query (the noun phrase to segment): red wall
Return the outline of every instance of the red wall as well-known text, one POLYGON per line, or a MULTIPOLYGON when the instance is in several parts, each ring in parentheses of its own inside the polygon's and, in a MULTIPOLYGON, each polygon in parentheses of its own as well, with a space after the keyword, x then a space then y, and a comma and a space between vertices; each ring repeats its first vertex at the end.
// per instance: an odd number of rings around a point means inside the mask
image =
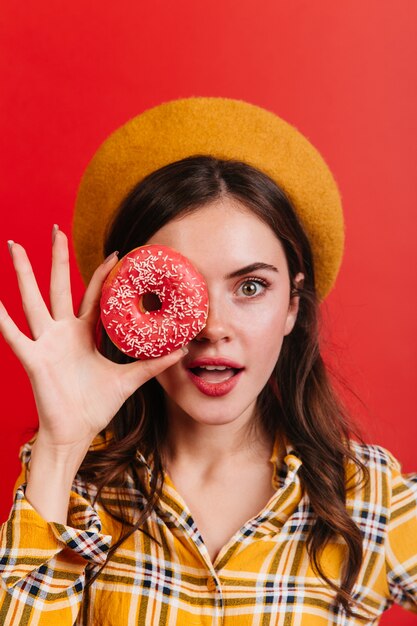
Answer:
MULTIPOLYGON (((272 110, 297 126, 321 150, 335 174, 343 196, 346 218, 347 248, 338 283, 323 309, 325 349, 338 374, 346 379, 363 404, 351 397, 351 405, 370 441, 386 446, 401 460, 406 471, 416 470, 417 423, 414 396, 416 365, 416 230, 417 96, 415 60, 417 56, 417 3, 413 0, 294 0, 285 3, 278 0, 212 0, 206 3, 187 0, 146 2, 98 0, 75 0, 71 3, 31 0, 20 3, 4 1, 0 17, 0 82, 1 86, 0 135, 3 143, 0 180, 1 224, 0 263, 2 284, 0 296, 19 325, 25 326, 6 242, 9 237, 26 245, 43 289, 47 296, 50 258, 50 233, 53 222, 69 233, 74 199, 81 173, 99 143, 118 125, 145 108, 172 98, 194 95, 211 95, 242 98, 272 110)), ((0 337, 3 447, 1 458, 2 496, 0 516, 4 520, 10 507, 12 485, 18 471, 17 448, 28 437, 27 429, 36 425, 36 415, 26 374, 0 337)), ((417 625, 417 616, 390 611, 383 624, 417 625)), ((77 269, 73 266, 74 292, 79 299, 83 289, 77 269)))

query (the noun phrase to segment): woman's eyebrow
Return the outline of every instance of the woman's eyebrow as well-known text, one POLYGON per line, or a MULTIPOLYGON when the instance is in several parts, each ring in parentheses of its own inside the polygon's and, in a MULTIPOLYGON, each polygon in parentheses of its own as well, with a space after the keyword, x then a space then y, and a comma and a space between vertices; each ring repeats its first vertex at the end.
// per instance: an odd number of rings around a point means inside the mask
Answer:
POLYGON ((224 278, 230 279, 251 273, 260 270, 268 270, 278 272, 278 270, 275 266, 268 264, 260 262, 255 263, 251 264, 244 267, 229 274, 224 278))

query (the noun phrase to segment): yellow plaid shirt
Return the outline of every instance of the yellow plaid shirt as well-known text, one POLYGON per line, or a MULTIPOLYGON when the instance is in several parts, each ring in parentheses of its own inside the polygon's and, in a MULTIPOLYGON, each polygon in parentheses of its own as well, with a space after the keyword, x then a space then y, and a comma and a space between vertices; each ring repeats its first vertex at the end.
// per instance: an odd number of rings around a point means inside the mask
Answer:
MULTIPOLYGON (((212 564, 203 540, 186 505, 167 476, 162 498, 143 528, 159 542, 137 530, 116 552, 86 594, 82 593, 85 581, 104 561, 113 536, 118 537, 119 526, 99 505, 91 505, 93 493, 79 478, 74 482, 67 525, 44 521, 25 498, 25 476, 22 472, 9 520, 2 527, 0 557, 2 584, 0 591, 0 623, 4 626, 69 626, 85 624, 99 626, 146 625, 175 626, 349 626, 377 623, 380 616, 394 601, 417 613, 417 475, 402 475, 397 461, 382 447, 353 443, 356 455, 369 467, 370 483, 348 493, 347 510, 364 535, 364 561, 352 594, 360 605, 356 610, 364 619, 348 618, 342 609, 331 606, 335 594, 312 570, 306 549, 306 537, 314 518, 307 495, 302 490, 299 477, 300 460, 289 448, 281 467, 277 467, 277 445, 271 460, 274 465, 273 482, 275 493, 263 510, 243 526, 226 544, 212 564)), ((345 550, 344 542, 334 541, 326 547, 322 556, 323 567, 330 578, 338 583, 345 550)), ((30 442, 21 451, 24 469, 30 455, 30 442)), ((134 497, 139 508, 143 505, 143 495, 135 490, 134 497)), ((105 495, 108 506, 112 504, 112 490, 108 489, 105 495)), ((352 476, 354 466, 349 466, 347 476, 352 476)), ((133 481, 125 488, 134 490, 133 481)))

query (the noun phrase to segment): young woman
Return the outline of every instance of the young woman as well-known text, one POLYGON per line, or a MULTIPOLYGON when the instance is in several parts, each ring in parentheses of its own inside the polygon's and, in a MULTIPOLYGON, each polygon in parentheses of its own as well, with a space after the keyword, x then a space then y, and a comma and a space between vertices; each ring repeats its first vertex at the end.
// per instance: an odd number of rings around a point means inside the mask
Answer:
MULTIPOLYGON (((253 167, 256 139, 270 122, 270 113, 260 112, 265 127, 255 125, 251 105, 213 99, 179 101, 175 118, 182 128, 198 108, 207 136, 213 137, 213 113, 222 113, 216 128, 225 159, 212 146, 198 150, 190 138, 189 154, 177 159, 173 150, 162 166, 146 152, 152 166, 132 184, 112 216, 104 244, 105 260, 94 271, 77 315, 73 311, 69 278, 67 236, 54 226, 50 311, 42 299, 23 246, 10 241, 11 253, 33 339, 24 336, 1 306, 0 330, 26 369, 32 383, 39 415, 38 435, 22 449, 23 469, 10 518, 2 528, 1 564, 3 584, 0 613, 2 624, 71 625, 272 625, 303 626, 372 624, 395 601, 417 612, 417 476, 402 476, 397 461, 384 449, 355 441, 349 419, 331 387, 320 353, 318 330, 318 299, 329 290, 339 263, 337 243, 324 255, 317 251, 317 232, 337 230, 337 216, 327 225, 299 209, 315 167, 297 170, 298 187, 287 191, 265 167, 253 167), (97 339, 98 304, 103 282, 120 257, 144 243, 170 246, 189 258, 207 281, 210 308, 206 326, 183 350, 155 359, 133 362, 110 342, 103 330, 97 339), (236 132, 235 112, 242 114, 247 133, 247 157, 242 159, 243 134, 236 132), (231 123, 230 145, 225 136, 231 123)), ((99 181, 100 209, 94 208, 92 221, 81 226, 91 245, 77 243, 80 267, 87 277, 94 259, 101 205, 108 198, 99 181)), ((287 146, 306 147, 296 130, 279 126, 277 138, 284 136, 289 177, 297 159, 287 146)), ((174 123, 162 105, 166 126, 150 135, 153 145, 174 123)), ((316 205, 327 201, 317 188, 316 205)), ((100 152, 109 160, 109 144, 100 152)), ((99 171, 102 156, 92 165, 99 171)), ((190 123, 190 136, 199 135, 190 123)), ((133 130, 142 139, 143 127, 133 130)))

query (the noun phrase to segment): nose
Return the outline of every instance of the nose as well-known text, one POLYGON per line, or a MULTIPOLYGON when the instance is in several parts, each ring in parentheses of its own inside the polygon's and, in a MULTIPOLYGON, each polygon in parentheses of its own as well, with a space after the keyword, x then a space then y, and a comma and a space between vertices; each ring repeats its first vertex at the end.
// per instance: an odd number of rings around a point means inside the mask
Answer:
POLYGON ((206 324, 202 331, 196 336, 195 341, 201 342, 205 341, 211 343, 216 343, 220 341, 229 341, 232 337, 231 322, 231 318, 226 309, 225 303, 218 300, 212 297, 209 297, 209 311, 206 324))

